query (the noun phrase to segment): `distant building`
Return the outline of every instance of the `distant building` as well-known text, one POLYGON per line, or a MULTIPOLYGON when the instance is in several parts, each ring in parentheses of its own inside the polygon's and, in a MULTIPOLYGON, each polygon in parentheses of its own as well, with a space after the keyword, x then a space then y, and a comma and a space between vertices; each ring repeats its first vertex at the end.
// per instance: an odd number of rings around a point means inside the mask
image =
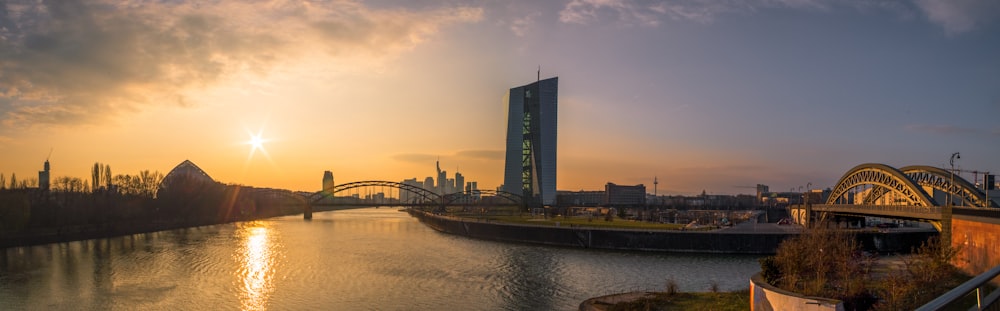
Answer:
POLYGON ((216 183, 212 178, 195 164, 189 160, 184 160, 164 176, 158 188, 158 193, 168 189, 173 186, 182 185, 188 187, 194 187, 203 184, 216 183))
POLYGON ((606 193, 605 191, 557 191, 557 206, 583 207, 599 206, 604 204, 606 193))
POLYGON ((447 172, 441 170, 439 161, 437 161, 436 164, 437 176, 437 188, 435 192, 440 195, 446 194, 448 190, 447 183, 448 183, 447 172))
POLYGON ((436 192, 435 189, 434 178, 432 177, 426 177, 424 181, 423 186, 424 189, 429 191, 436 192))
POLYGON ((505 191, 523 196, 530 206, 551 205, 556 204, 556 169, 558 76, 519 87, 511 88, 509 93, 504 182, 505 191))
POLYGON ((50 190, 50 164, 48 160, 46 160, 43 166, 43 170, 38 172, 39 190, 46 191, 50 190))
POLYGON ((756 195, 757 204, 759 204, 763 205, 766 196, 769 192, 769 188, 767 185, 761 184, 757 184, 756 187, 757 192, 756 195))
MULTIPOLYGON (((400 202, 409 203, 421 197, 418 194, 407 190, 399 189, 399 196, 400 202)), ((416 177, 411 179, 407 179, 401 182, 402 184, 419 188, 423 188, 423 183, 419 182, 416 177)))
POLYGON ((334 179, 333 175, 331 171, 324 171, 324 173, 322 183, 322 189, 324 192, 331 191, 334 187, 335 186, 334 179))
POLYGON ((465 181, 464 177, 461 173, 457 172, 455 173, 454 184, 454 188, 452 192, 460 192, 464 191, 465 181))
POLYGON ((642 184, 631 186, 618 185, 611 182, 607 183, 605 188, 606 196, 605 204, 609 206, 640 206, 645 205, 646 195, 646 187, 642 184))

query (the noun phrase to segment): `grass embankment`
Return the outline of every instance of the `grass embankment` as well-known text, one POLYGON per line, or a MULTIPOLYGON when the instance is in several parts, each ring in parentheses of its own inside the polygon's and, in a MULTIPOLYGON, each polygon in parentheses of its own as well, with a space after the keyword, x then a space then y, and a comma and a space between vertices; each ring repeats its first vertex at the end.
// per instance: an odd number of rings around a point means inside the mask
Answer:
POLYGON ((566 226, 589 227, 613 228, 636 229, 680 230, 685 225, 677 224, 667 224, 624 220, 620 219, 615 219, 611 221, 607 221, 602 218, 594 218, 590 219, 583 217, 572 217, 568 218, 562 217, 550 217, 546 218, 526 216, 518 216, 488 216, 484 218, 494 221, 524 224, 552 226, 566 226))
MULTIPOLYGON (((575 216, 567 217, 563 216, 549 217, 520 213, 514 209, 500 209, 491 209, 488 214, 482 214, 474 212, 463 211, 458 209, 449 209, 448 214, 459 217, 517 224, 523 224, 545 226, 586 227, 629 229, 681 230, 686 226, 683 224, 669 224, 649 222, 625 220, 617 217, 612 217, 610 221, 603 216, 597 217, 575 216)), ((711 230, 716 228, 707 226, 695 229, 689 228, 683 230, 711 230)))
POLYGON ((604 307, 604 310, 709 310, 721 311, 736 310, 742 311, 750 309, 749 296, 749 290, 743 290, 734 292, 702 293, 654 293, 643 298, 639 298, 635 300, 613 304, 597 304, 598 308, 604 307))

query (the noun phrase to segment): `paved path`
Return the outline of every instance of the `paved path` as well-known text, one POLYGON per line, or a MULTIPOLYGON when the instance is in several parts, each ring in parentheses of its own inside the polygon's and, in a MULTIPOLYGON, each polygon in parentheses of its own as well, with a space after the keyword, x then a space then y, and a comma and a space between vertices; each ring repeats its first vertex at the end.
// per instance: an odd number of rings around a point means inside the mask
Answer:
POLYGON ((737 224, 732 227, 720 229, 718 232, 735 233, 801 233, 803 230, 801 226, 792 224, 793 225, 779 225, 775 223, 753 223, 749 221, 737 224))

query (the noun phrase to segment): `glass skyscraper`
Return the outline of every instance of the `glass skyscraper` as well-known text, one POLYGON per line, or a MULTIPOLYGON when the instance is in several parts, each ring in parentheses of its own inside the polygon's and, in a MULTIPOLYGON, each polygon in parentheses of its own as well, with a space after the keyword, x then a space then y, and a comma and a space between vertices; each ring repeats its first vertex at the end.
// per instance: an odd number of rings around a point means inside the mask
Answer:
POLYGON ((556 197, 556 160, 558 76, 522 86, 510 89, 508 104, 508 119, 505 162, 504 191, 522 195, 527 199, 528 206, 554 205, 556 197))

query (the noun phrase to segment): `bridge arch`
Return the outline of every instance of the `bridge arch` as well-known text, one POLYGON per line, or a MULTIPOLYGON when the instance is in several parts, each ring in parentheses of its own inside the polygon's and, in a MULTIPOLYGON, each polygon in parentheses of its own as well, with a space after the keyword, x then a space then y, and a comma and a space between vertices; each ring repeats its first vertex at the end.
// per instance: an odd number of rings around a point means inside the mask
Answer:
POLYGON ((872 186, 874 190, 864 202, 875 201, 871 198, 890 192, 895 193, 907 201, 908 205, 932 207, 938 205, 922 188, 901 171, 888 165, 875 163, 867 163, 856 166, 843 175, 834 187, 826 204, 835 204, 852 189, 859 186, 872 186))
POLYGON ((336 185, 331 188, 322 190, 309 196, 308 200, 310 204, 314 204, 325 198, 334 196, 334 194, 352 189, 367 187, 386 187, 399 189, 401 191, 409 191, 422 199, 422 203, 438 203, 443 202, 442 196, 421 187, 397 182, 385 181, 360 181, 336 185))
POLYGON ((920 186, 929 187, 955 195, 970 203, 976 207, 1000 207, 994 202, 987 200, 985 194, 978 189, 974 185, 958 175, 952 175, 948 170, 930 166, 915 165, 901 168, 900 171, 920 186))

